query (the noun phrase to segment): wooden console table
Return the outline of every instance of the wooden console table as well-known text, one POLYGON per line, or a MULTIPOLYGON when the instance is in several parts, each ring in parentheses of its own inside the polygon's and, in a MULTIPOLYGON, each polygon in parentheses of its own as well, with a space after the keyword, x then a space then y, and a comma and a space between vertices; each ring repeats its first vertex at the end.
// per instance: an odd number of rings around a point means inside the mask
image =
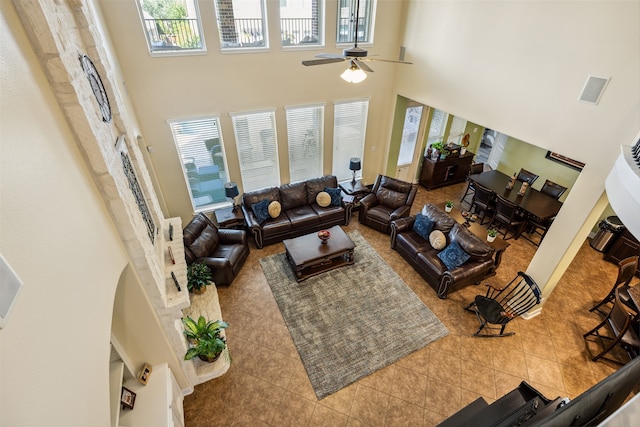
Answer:
POLYGON ((446 159, 439 159, 433 160, 424 156, 419 182, 428 190, 429 190, 465 181, 467 175, 475 153, 467 151, 464 155, 456 154, 449 155, 446 159))

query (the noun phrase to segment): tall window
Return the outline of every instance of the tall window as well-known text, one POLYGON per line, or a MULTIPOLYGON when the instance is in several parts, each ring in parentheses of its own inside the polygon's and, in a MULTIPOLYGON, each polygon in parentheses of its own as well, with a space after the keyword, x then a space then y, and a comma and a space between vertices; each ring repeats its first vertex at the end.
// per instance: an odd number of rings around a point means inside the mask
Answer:
POLYGON ((425 156, 426 154, 426 150, 433 142, 443 141, 446 125, 448 117, 448 113, 434 108, 429 128, 427 143, 425 147, 425 156))
POLYGON ((323 175, 323 143, 324 137, 323 133, 324 123, 324 105, 315 105, 313 106, 291 107, 285 107, 286 112, 289 154, 290 182, 296 182, 323 175))
POLYGON ((142 20, 143 26, 149 49, 152 54, 165 53, 191 53, 205 50, 204 40, 202 31, 197 3, 193 0, 136 0, 142 20))
POLYGON ((180 156, 184 174, 194 210, 196 212, 212 209, 228 201, 225 196, 224 185, 228 180, 226 163, 218 117, 181 120, 168 120, 169 125, 180 156))
POLYGON ((357 13, 358 0, 338 0, 337 30, 336 43, 349 43, 353 44, 355 41, 356 13, 358 21, 358 43, 373 43, 374 4, 374 0, 359 0, 359 10, 357 13))
POLYGON ((455 116, 452 119, 447 140, 447 142, 451 142, 451 143, 459 145, 465 130, 467 122, 466 119, 455 116))
POLYGON ((261 49, 268 48, 268 39, 265 6, 264 0, 215 0, 215 6, 221 46, 222 50, 245 49, 261 49))
POLYGON ((280 185, 275 119, 275 110, 268 111, 239 113, 230 114, 233 124, 236 143, 240 165, 243 188, 245 192, 272 186, 280 185))
MULTIPOLYGON (((334 108, 334 126, 333 159, 332 172, 340 182, 352 178, 352 171, 349 170, 349 160, 353 157, 363 158, 369 100, 364 100, 356 100, 341 102, 336 102, 334 108)), ((361 171, 358 170, 356 178, 361 178, 361 171)))
POLYGON ((323 45, 323 32, 324 22, 323 18, 324 6, 324 0, 280 0, 280 18, 281 38, 283 46, 319 46, 323 45))

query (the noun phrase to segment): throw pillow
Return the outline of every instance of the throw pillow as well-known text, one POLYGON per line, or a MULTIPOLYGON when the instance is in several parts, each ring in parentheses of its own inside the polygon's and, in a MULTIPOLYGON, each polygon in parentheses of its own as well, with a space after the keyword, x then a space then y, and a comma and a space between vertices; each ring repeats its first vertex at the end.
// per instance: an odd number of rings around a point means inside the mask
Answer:
POLYGON ((448 270, 452 270, 460 266, 469 260, 470 256, 454 241, 449 244, 446 248, 436 255, 442 260, 442 261, 446 266, 448 270))
POLYGON ((433 248, 439 251, 445 248, 446 244, 446 238, 443 232, 439 230, 435 230, 430 233, 429 237, 429 241, 432 247, 433 248))
POLYGON ((276 218, 280 215, 281 211, 281 204, 277 201, 273 201, 269 204, 268 208, 268 212, 270 217, 272 218, 276 218))
POLYGON ((330 205, 333 206, 341 206, 342 204, 342 192, 340 188, 331 188, 325 187, 324 191, 329 194, 331 198, 331 202, 330 205))
POLYGON ((434 224, 429 218, 421 214, 417 214, 415 218, 414 223, 412 229, 415 232, 421 237, 426 240, 428 240, 434 224))
POLYGON ((268 210, 270 202, 267 198, 261 201, 252 205, 252 209, 259 223, 262 223, 270 217, 268 210))
POLYGON ((317 194, 316 199, 316 203, 321 207, 328 207, 331 203, 331 197, 327 192, 323 191, 317 194))

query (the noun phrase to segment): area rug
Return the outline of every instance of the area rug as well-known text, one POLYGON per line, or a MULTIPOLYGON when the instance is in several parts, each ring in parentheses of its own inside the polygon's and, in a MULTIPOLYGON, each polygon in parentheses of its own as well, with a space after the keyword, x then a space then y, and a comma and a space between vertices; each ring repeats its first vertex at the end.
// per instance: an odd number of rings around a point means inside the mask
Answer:
POLYGON ((266 278, 283 316, 306 370, 317 397, 321 399, 425 346, 449 333, 446 328, 429 309, 356 230, 348 234, 356 245, 354 264, 326 272, 297 283, 283 253, 266 257, 259 260, 266 278))

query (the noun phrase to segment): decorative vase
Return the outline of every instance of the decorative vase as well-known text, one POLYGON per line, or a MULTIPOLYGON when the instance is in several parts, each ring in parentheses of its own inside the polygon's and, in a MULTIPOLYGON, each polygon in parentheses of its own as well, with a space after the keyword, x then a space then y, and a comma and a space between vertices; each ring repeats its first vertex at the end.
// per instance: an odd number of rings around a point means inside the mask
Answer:
POLYGON ((206 286, 203 286, 199 288, 194 288, 193 293, 196 294, 200 295, 206 292, 206 286))
POLYGON ((489 242, 493 242, 496 238, 496 236, 492 236, 488 235, 487 237, 487 241, 489 242))
POLYGON ((321 241, 322 244, 327 244, 328 241, 331 235, 329 231, 330 230, 321 230, 318 232, 318 236, 321 241))
POLYGON ((461 147, 460 152, 461 156, 462 155, 466 154, 466 147, 462 146, 464 147, 461 147))

